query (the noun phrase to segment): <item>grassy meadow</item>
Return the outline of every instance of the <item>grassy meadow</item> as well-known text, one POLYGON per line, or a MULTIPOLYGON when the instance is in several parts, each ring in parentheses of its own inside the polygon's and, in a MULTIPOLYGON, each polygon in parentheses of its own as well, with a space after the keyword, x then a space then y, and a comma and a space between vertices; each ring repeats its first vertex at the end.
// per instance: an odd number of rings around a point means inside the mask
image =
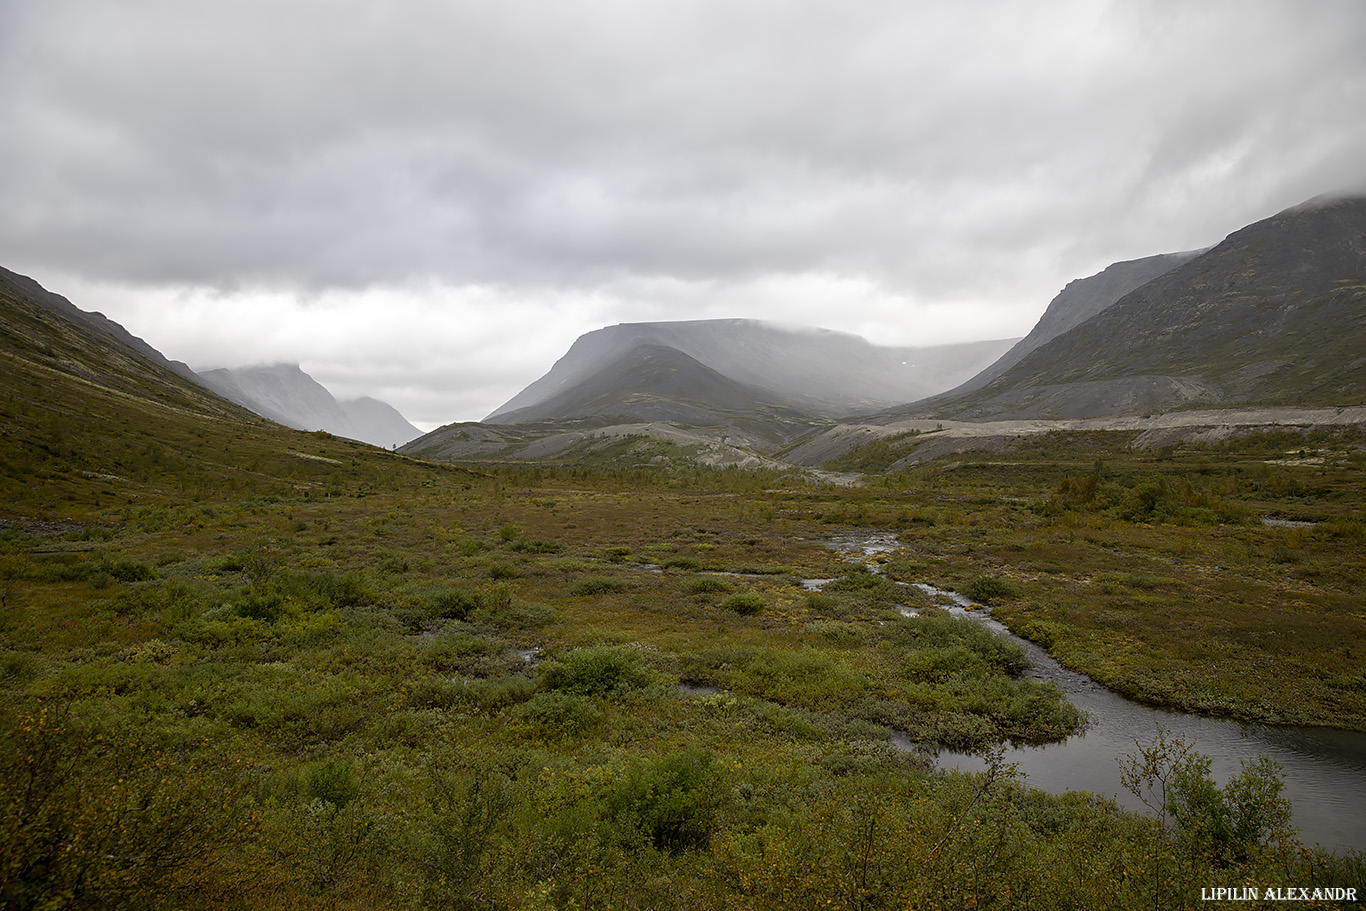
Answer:
MULTIPOLYGON (((1027 679, 1020 650, 974 625, 949 619, 898 579, 966 592, 1069 665, 1136 699, 1239 718, 1366 729, 1366 455, 1361 434, 1264 434, 1217 445, 1133 451, 1122 434, 1050 436, 1002 453, 965 454, 843 488, 773 472, 696 469, 680 457, 653 468, 611 463, 550 466, 424 463, 338 439, 226 416, 187 416, 177 402, 129 398, 114 416, 12 380, 0 405, 4 457, 0 480, 0 743, 5 785, 0 807, 0 904, 7 908, 1194 908, 1202 885, 1283 882, 1363 886, 1366 861, 1303 849, 1285 828, 1273 793, 1250 809, 1215 789, 1162 823, 1092 795, 1048 796, 1023 787, 996 747, 1063 738, 1083 721, 1054 687, 1027 679), (901 546, 871 559, 882 574, 848 562, 825 543, 839 534, 895 532, 901 546), (943 745, 995 756, 983 775, 937 774, 929 756, 943 745), (833 579, 815 593, 802 580, 833 579)), ((1174 781, 1180 753, 1156 743, 1141 758, 1136 784, 1174 781)))

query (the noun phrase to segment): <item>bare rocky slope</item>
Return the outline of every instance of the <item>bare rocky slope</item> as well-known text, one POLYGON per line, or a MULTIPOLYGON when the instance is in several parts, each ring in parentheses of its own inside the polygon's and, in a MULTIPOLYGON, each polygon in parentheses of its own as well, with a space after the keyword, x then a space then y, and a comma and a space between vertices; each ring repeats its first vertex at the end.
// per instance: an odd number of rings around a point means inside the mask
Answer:
POLYGON ((817 469, 873 443, 891 447, 889 471, 938 458, 975 450, 1005 450, 1026 438, 1055 432, 1138 431, 1131 445, 1137 448, 1153 448, 1180 443, 1205 443, 1221 441, 1235 435, 1266 430, 1310 431, 1366 425, 1366 406, 1327 408, 1276 407, 1194 410, 1148 415, 1066 419, 1018 419, 987 421, 964 421, 912 418, 888 423, 842 424, 819 433, 780 455, 792 465, 817 469))

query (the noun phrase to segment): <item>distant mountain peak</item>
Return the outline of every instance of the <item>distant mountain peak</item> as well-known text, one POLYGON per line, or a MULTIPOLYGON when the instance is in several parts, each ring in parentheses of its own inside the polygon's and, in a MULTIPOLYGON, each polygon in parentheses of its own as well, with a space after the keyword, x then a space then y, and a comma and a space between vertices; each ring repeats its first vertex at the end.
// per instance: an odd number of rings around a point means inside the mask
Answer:
POLYGON ((226 398, 278 423, 308 431, 323 430, 333 434, 387 448, 402 444, 421 435, 421 431, 412 425, 392 406, 369 397, 340 402, 323 386, 306 373, 298 363, 279 362, 270 364, 202 371, 199 376, 206 385, 226 398))
POLYGON ((484 419, 506 424, 508 416, 542 404, 586 381, 638 346, 661 346, 680 352, 699 364, 736 383, 762 391, 762 399, 824 418, 869 412, 947 389, 971 377, 1010 347, 1014 340, 916 348, 875 346, 859 336, 825 329, 787 326, 752 318, 616 324, 581 335, 548 372, 484 419))

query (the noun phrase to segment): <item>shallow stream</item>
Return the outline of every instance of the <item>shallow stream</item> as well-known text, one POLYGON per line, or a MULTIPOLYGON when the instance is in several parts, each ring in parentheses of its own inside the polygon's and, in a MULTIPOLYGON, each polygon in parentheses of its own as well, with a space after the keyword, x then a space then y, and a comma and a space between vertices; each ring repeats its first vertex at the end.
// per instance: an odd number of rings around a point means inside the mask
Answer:
MULTIPOLYGON (((1007 751, 1005 760, 1018 766, 1032 786, 1054 793, 1080 790, 1113 796, 1126 807, 1142 811, 1143 805, 1121 785, 1119 760, 1154 740, 1158 726, 1194 744, 1196 750, 1210 756, 1213 775, 1221 785, 1241 770, 1240 762, 1265 754, 1278 758, 1285 770, 1285 795, 1294 805, 1294 821, 1304 842, 1336 850, 1347 848, 1366 851, 1366 733, 1329 729, 1249 724, 1151 708, 1127 699, 1058 664, 1045 650, 1010 633, 1003 624, 990 618, 990 612, 964 596, 922 584, 915 585, 955 616, 985 625, 1023 647, 1031 663, 1030 677, 1055 681, 1071 703, 1088 714, 1090 722, 1085 732, 1060 743, 1038 747, 1016 747, 1007 751)), ((894 533, 877 533, 832 539, 825 542, 854 562, 900 546, 894 533)), ((973 755, 941 751, 937 760, 941 768, 980 771, 986 767, 983 758, 973 755)))

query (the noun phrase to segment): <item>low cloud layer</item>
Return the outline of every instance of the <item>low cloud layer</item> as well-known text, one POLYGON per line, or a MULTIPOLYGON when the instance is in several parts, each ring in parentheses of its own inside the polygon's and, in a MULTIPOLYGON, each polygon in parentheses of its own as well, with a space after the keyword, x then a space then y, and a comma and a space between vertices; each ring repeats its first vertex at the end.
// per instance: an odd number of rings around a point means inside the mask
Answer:
POLYGON ((0 2, 0 192, 0 262, 112 317, 194 367, 294 360, 339 394, 385 397, 421 426, 482 416, 546 370, 580 332, 621 321, 743 316, 827 326, 902 345, 1022 335, 1064 283, 1120 259, 1209 245, 1243 225, 1321 192, 1366 188, 1366 8, 1354 0, 1291 2, 1006 3, 576 2, 531 5, 419 0, 399 5, 347 0, 186 4, 171 0, 0 2))

